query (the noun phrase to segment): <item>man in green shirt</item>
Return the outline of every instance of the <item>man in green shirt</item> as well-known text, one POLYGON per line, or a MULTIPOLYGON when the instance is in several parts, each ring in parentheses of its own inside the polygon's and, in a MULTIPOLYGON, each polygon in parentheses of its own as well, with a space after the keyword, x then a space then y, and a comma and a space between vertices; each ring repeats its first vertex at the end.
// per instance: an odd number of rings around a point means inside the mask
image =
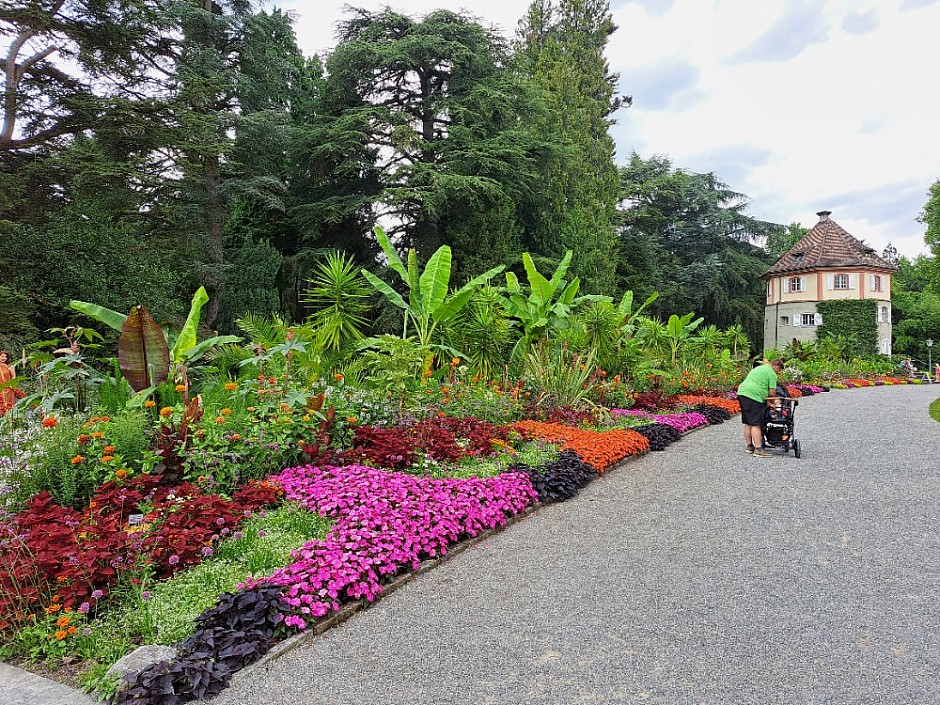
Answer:
POLYGON ((783 371, 784 363, 780 358, 768 363, 762 364, 751 370, 737 390, 748 453, 761 458, 772 456, 763 447, 763 427, 766 401, 775 399, 778 376, 783 371))

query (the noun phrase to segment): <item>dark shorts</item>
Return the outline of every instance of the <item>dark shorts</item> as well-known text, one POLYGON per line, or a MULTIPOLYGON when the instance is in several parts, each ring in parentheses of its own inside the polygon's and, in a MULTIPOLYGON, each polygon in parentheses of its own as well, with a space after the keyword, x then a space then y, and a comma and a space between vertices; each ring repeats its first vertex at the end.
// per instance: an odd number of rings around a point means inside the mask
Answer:
POLYGON ((738 399, 741 409, 742 424, 752 426, 762 426, 764 422, 765 404, 744 396, 739 396, 738 399))

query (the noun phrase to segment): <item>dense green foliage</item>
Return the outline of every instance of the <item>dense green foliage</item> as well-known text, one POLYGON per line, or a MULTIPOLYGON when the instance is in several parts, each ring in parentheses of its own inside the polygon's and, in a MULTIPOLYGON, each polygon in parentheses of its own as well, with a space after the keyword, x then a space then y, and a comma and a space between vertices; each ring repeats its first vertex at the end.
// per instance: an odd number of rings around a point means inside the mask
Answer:
POLYGON ((832 300, 817 302, 817 311, 822 315, 822 322, 817 331, 817 336, 820 341, 830 338, 841 337, 851 342, 853 348, 858 354, 871 355, 878 353, 877 340, 877 302, 873 300, 832 300))
MULTIPOLYGON (((443 245, 451 249, 454 287, 500 265, 522 278, 524 251, 541 271, 553 271, 571 250, 570 270, 584 293, 612 295, 629 289, 642 298, 661 292, 647 312, 662 317, 694 311, 719 328, 738 326, 755 342, 761 337, 764 295, 760 274, 805 231, 747 216, 747 199, 712 173, 698 174, 674 165, 668 157, 634 155, 618 166, 610 130, 615 118, 629 121, 629 103, 604 57, 616 30, 608 0, 534 0, 511 41, 466 13, 441 10, 414 18, 395 11, 349 9, 331 53, 305 58, 297 45, 290 15, 249 0, 105 0, 101 2, 9 0, 0 14, 0 33, 14 43, 19 72, 0 77, 6 99, 0 125, 0 345, 16 349, 52 329, 83 322, 66 304, 75 298, 126 311, 132 303, 145 303, 159 322, 180 323, 188 294, 202 284, 210 294, 202 323, 222 333, 233 333, 244 314, 279 314, 289 324, 313 314, 341 325, 322 300, 307 292, 330 251, 382 276, 384 256, 371 229, 381 222, 400 254, 414 246, 421 266, 443 245)), ((441 333, 490 371, 509 343, 506 314, 496 291, 479 293, 441 333)), ((918 265, 918 281, 903 281, 896 305, 900 349, 916 352, 915 340, 936 329, 932 318, 940 283, 935 256, 918 265)), ((371 290, 354 329, 333 329, 330 353, 362 336, 399 330, 401 313, 371 290)), ((586 307, 587 327, 574 320, 567 336, 572 345, 620 327, 609 307, 586 307)), ((922 217, 932 249, 940 239, 940 186, 934 185, 922 217)))

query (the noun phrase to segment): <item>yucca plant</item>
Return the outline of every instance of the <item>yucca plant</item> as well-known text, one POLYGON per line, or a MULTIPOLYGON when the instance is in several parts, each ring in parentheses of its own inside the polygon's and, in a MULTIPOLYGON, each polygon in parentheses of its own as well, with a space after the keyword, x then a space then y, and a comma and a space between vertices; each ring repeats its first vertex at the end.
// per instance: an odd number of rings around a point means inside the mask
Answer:
POLYGON ((352 258, 343 253, 333 252, 317 265, 314 276, 308 282, 309 286, 302 298, 303 302, 313 307, 314 311, 308 319, 313 325, 324 349, 332 351, 347 349, 365 337, 363 331, 369 322, 365 315, 369 310, 373 291, 352 258))
POLYGON ((555 349, 547 340, 532 346, 523 359, 523 375, 527 385, 534 390, 537 405, 543 407, 560 407, 583 408, 592 406, 589 398, 595 385, 591 381, 595 368, 596 351, 590 350, 586 353, 573 353, 567 344, 555 349))

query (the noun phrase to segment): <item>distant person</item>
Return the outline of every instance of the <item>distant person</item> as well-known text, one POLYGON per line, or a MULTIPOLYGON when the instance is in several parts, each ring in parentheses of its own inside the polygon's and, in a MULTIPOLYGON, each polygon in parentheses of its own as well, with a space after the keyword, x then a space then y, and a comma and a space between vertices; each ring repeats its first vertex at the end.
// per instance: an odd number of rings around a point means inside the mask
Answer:
POLYGON ((765 407, 768 401, 776 400, 776 390, 778 383, 778 376, 784 369, 783 359, 776 359, 771 362, 762 364, 752 369, 738 387, 737 393, 740 406, 746 443, 746 452, 760 458, 772 457, 770 453, 763 448, 763 427, 765 416, 765 407))
POLYGON ((13 368, 10 364, 10 355, 5 351, 0 350, 0 388, 0 417, 4 416, 8 411, 12 409, 18 396, 21 398, 26 395, 20 390, 7 386, 2 386, 11 381, 16 376, 13 368))

